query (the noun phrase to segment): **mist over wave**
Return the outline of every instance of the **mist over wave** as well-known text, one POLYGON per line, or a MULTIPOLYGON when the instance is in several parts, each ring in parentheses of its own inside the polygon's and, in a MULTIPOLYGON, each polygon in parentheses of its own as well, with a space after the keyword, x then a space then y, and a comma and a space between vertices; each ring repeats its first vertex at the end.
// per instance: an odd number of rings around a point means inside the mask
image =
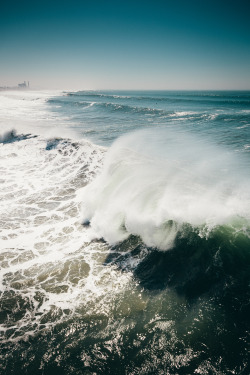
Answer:
POLYGON ((122 137, 115 142, 108 152, 102 172, 85 190, 83 198, 83 222, 91 221, 91 225, 99 235, 103 237, 112 244, 123 240, 132 234, 141 236, 146 245, 166 250, 173 247, 177 233, 182 230, 183 225, 190 224, 194 229, 198 229, 200 235, 208 235, 210 230, 220 225, 238 225, 242 218, 249 224, 250 201, 249 188, 249 180, 241 167, 240 161, 226 149, 220 148, 203 141, 200 137, 166 130, 156 131, 139 131, 122 137))

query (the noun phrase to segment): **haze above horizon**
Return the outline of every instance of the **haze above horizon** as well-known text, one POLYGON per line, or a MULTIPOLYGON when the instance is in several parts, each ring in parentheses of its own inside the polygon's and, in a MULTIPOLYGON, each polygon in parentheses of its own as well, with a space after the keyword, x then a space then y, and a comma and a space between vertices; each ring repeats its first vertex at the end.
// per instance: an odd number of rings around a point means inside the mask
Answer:
POLYGON ((93 2, 76 0, 32 1, 27 0, 21 1, 14 0, 0 4, 0 86, 13 86, 25 80, 30 81, 33 88, 64 89, 133 89, 166 90, 250 90, 250 25, 249 20, 250 4, 247 0, 209 1, 193 0, 189 2, 182 0, 176 2, 155 0, 119 1, 98 1, 93 2))

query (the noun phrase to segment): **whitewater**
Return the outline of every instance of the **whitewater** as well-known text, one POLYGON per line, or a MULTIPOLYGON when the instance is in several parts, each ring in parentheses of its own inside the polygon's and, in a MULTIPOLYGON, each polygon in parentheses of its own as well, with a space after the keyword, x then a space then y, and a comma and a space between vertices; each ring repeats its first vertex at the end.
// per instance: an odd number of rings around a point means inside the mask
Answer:
POLYGON ((249 374, 250 220, 250 93, 246 92, 70 91, 1 91, 0 94, 0 302, 0 368, 2 373, 15 374, 249 374))

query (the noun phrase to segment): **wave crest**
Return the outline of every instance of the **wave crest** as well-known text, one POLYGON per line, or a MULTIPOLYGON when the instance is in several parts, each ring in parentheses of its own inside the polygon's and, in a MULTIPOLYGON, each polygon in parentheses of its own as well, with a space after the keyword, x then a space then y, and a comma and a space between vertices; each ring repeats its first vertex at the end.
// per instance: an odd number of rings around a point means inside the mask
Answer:
POLYGON ((140 236, 147 246, 154 247, 164 250, 171 249, 174 245, 177 233, 183 232, 186 224, 191 225, 202 236, 208 236, 211 230, 222 225, 238 226, 240 218, 244 218, 249 223, 250 202, 248 182, 243 176, 237 160, 225 150, 205 143, 197 138, 164 130, 156 132, 144 131, 138 132, 122 137, 112 145, 108 153, 102 173, 85 190, 83 200, 83 221, 90 222, 97 235, 106 239, 109 243, 114 244, 125 239, 132 234, 140 236))

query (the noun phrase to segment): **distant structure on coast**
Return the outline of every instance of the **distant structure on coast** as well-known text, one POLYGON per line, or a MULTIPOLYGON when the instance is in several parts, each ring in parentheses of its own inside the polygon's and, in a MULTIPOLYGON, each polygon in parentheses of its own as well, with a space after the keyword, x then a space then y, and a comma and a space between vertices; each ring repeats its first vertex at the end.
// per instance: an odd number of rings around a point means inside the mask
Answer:
POLYGON ((18 87, 21 88, 29 88, 29 81, 26 82, 25 80, 23 83, 18 84, 18 87))
POLYGON ((13 87, 9 86, 1 86, 0 84, 0 91, 7 90, 14 90, 23 89, 27 89, 31 86, 30 85, 29 81, 25 81, 22 83, 18 84, 18 85, 13 87))

